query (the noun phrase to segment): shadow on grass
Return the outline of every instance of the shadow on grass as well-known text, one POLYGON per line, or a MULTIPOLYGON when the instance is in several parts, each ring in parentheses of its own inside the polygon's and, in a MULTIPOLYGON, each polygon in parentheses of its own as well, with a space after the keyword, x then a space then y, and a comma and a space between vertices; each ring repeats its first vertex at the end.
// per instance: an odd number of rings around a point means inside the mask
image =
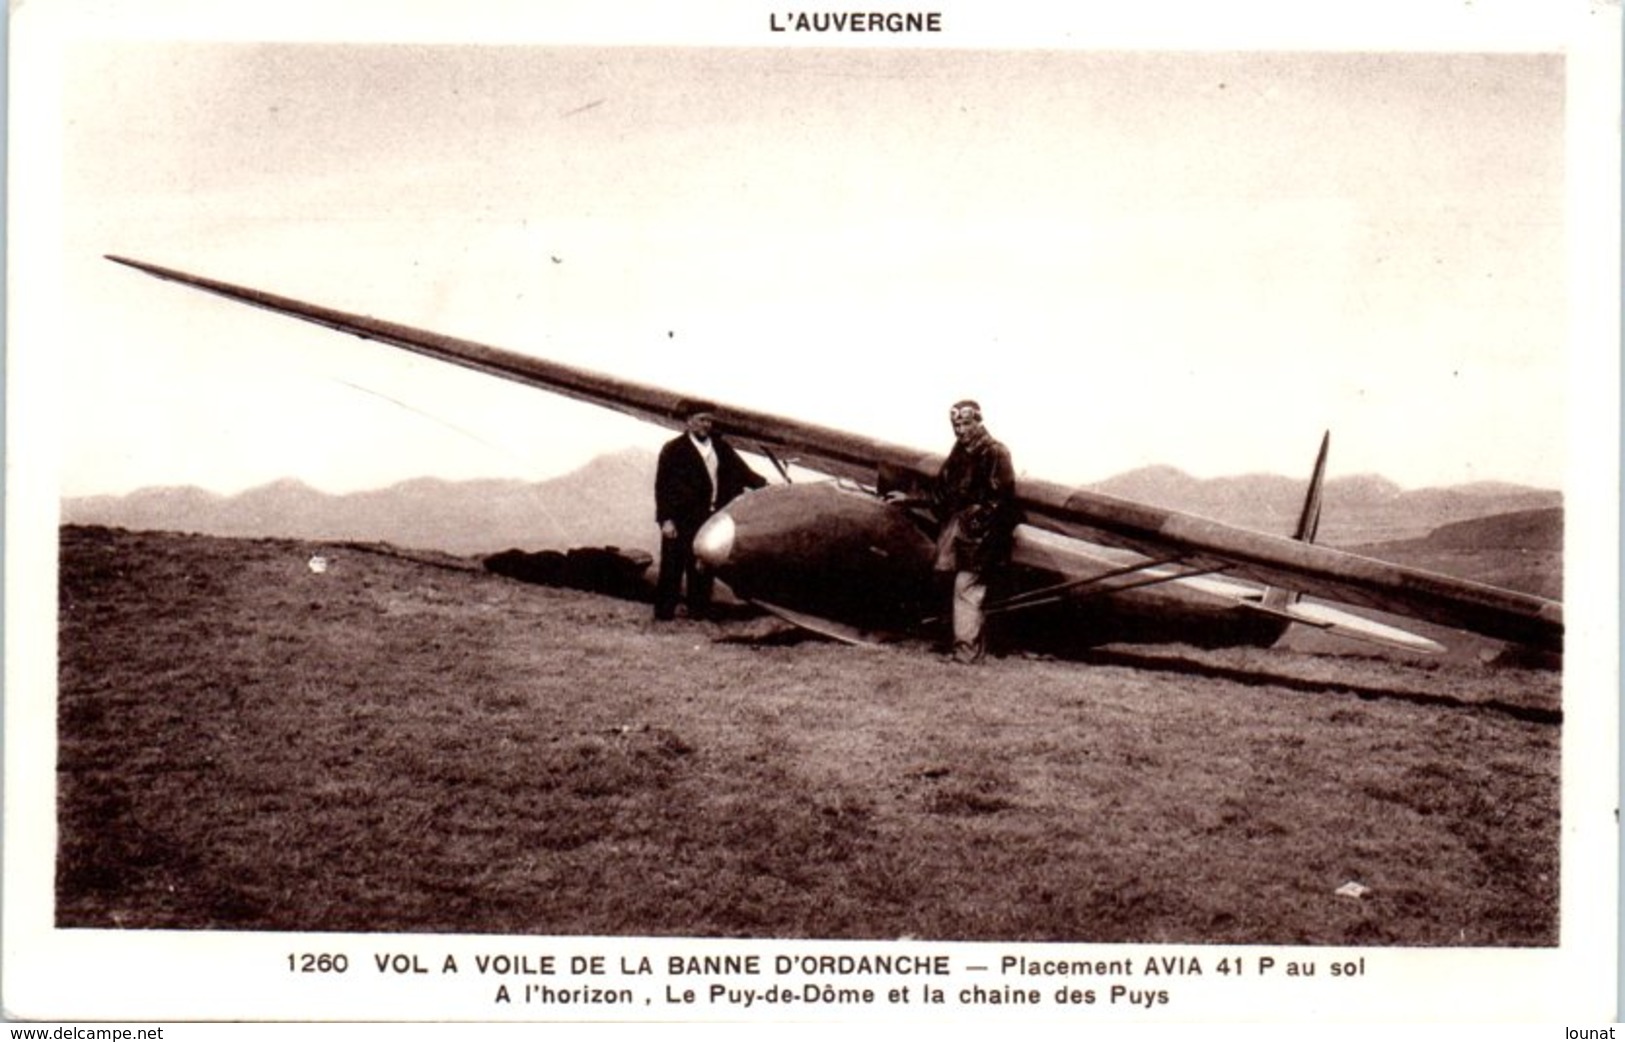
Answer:
POLYGON ((1341 680, 1305 678, 1254 669, 1225 666, 1184 657, 1138 653, 1116 649, 1093 649, 1068 659, 1082 666, 1117 666, 1159 673, 1223 680, 1251 687, 1277 687, 1308 694, 1331 693, 1351 694, 1364 700, 1387 700, 1422 706, 1488 712, 1531 723, 1556 726, 1563 722, 1563 710, 1516 704, 1499 699, 1471 700, 1450 695, 1352 683, 1341 680))

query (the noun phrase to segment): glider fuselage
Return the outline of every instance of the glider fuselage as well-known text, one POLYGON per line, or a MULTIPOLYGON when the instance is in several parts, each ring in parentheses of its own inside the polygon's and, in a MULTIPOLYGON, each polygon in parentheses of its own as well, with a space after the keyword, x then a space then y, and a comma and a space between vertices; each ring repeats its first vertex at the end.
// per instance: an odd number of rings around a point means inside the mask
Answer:
MULTIPOLYGON (((882 635, 931 635, 945 626, 947 578, 933 575, 934 541, 912 512, 850 482, 825 481, 771 486, 740 497, 722 509, 695 537, 695 555, 739 596, 818 629, 820 621, 831 624, 826 631, 856 639, 882 635)), ((1015 562, 992 580, 989 607, 995 639, 1017 647, 1061 655, 1112 642, 1181 642, 1205 646, 1270 645, 1282 635, 1288 622, 1238 606, 1233 598, 1217 597, 1172 581, 1124 588, 1140 579, 1110 580, 1122 565, 1107 553, 1068 552, 1064 570, 1041 565, 1042 555, 1019 539, 1015 562), (1013 592, 1085 581, 1103 577, 1100 588, 1074 589, 1049 598, 1004 600, 1013 592)))

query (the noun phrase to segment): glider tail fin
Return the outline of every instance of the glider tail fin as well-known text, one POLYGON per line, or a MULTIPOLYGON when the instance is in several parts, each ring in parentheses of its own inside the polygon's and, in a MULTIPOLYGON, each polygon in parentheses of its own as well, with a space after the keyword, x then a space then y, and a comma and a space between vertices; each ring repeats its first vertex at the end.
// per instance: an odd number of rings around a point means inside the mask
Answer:
MULTIPOLYGON (((1323 484, 1329 448, 1330 431, 1323 435, 1305 498, 1293 537, 1300 542, 1313 543, 1318 533, 1322 508, 1323 484)), ((1300 596, 1297 592, 1277 587, 1270 587, 1264 592, 1263 605, 1269 609, 1282 610, 1297 602, 1300 596)))
POLYGON ((1310 543, 1315 541, 1320 521, 1322 502, 1322 489, 1329 447, 1330 432, 1326 431, 1320 446, 1307 493, 1294 536, 1297 540, 1310 543))
MULTIPOLYGON (((1297 591, 1276 587, 1267 587, 1257 605, 1259 610, 1343 637, 1416 652, 1437 653, 1445 650, 1442 645, 1426 637, 1321 603, 1303 601, 1297 591)), ((1295 540, 1312 544, 1317 537, 1322 510, 1322 492, 1330 438, 1329 430, 1323 437, 1294 535, 1295 540)))

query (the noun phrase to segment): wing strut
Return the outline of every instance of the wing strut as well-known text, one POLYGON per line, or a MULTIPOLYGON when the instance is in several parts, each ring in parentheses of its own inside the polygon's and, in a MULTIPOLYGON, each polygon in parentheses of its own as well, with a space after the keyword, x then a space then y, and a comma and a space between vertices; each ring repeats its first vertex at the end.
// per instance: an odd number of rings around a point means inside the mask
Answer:
POLYGON ((1127 591, 1222 572, 1228 567, 1222 564, 1203 568, 1173 569, 1162 573, 1155 570, 1182 563, 1187 557, 1181 555, 1141 562, 1088 577, 1019 593, 989 606, 985 613, 990 614, 1021 610, 1055 603, 1065 599, 1070 592, 1088 587, 1087 596, 1108 596, 1127 591), (1114 579, 1143 573, 1146 577, 1137 581, 1108 586, 1100 585, 1114 579))
POLYGON ((762 455, 769 460, 787 484, 793 483, 786 464, 781 460, 777 454, 770 449, 764 447, 759 449, 762 455))

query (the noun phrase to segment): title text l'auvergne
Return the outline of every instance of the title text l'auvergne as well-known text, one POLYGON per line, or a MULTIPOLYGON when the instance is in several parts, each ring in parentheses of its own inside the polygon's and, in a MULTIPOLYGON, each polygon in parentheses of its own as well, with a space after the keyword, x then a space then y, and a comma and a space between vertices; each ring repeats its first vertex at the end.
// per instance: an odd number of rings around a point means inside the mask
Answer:
POLYGON ((942 17, 940 12, 793 12, 772 12, 769 16, 769 27, 771 32, 866 33, 910 33, 923 32, 936 33, 942 31, 942 17))

